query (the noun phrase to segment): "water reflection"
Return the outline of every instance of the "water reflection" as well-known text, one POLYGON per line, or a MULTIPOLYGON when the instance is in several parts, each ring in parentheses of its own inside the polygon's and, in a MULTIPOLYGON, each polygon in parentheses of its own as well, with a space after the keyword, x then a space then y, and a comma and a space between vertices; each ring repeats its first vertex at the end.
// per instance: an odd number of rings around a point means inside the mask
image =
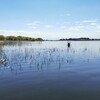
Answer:
POLYGON ((6 60, 7 60, 5 53, 2 49, 3 48, 1 44, 0 49, 0 68, 6 66, 7 62, 6 60))
POLYGON ((100 53, 100 49, 99 47, 95 48, 95 51, 93 48, 85 46, 81 47, 82 46, 80 42, 77 42, 76 44, 73 42, 72 41, 70 46, 71 47, 67 46, 67 42, 56 42, 52 43, 46 42, 41 43, 35 42, 36 43, 28 42, 12 42, 11 44, 9 43, 1 45, 0 46, 0 59, 4 59, 6 60, 5 63, 0 62, 0 68, 1 70, 5 69, 5 65, 7 69, 9 72, 9 68, 11 72, 16 72, 23 71, 21 72, 28 71, 36 71, 34 72, 43 71, 52 71, 63 70, 67 70, 67 68, 72 67, 79 66, 86 63, 91 63, 95 60, 92 60, 98 58, 97 55, 98 54, 100 53), (97 49, 98 51, 98 52, 96 51, 97 49), (56 47, 55 45, 56 43, 56 47))

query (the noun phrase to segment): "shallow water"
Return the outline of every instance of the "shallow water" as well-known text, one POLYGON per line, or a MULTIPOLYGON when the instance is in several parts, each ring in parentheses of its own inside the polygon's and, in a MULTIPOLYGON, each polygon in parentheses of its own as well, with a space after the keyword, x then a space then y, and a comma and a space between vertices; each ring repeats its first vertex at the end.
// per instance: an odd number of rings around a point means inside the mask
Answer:
POLYGON ((47 41, 43 42, 13 42, 6 44, 1 44, 0 47, 0 58, 2 58, 6 59, 6 63, 1 63, 0 66, 0 100, 100 100, 100 41, 72 41, 70 47, 67 47, 67 41, 47 41))

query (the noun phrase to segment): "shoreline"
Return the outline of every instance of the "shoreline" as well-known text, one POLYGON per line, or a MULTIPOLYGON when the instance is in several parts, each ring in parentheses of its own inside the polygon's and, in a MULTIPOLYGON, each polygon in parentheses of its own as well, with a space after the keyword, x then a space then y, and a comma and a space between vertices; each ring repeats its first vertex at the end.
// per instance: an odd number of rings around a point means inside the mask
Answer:
POLYGON ((37 41, 20 41, 22 40, 19 41, 15 40, 17 41, 9 40, 3 40, 5 41, 1 40, 0 41, 0 45, 1 43, 14 42, 40 42, 51 41, 51 42, 56 41, 100 41, 100 40, 49 40, 37 41))

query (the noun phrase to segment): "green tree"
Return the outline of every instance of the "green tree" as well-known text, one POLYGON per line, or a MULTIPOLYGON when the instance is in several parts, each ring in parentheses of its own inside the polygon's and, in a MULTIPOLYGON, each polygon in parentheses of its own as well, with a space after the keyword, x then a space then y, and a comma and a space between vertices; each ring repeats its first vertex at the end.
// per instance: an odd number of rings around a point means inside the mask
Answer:
POLYGON ((13 36, 8 36, 7 35, 6 40, 10 40, 14 41, 17 40, 17 37, 13 36))
POLYGON ((41 38, 36 38, 36 41, 43 41, 43 39, 41 38))
POLYGON ((5 37, 2 35, 0 35, 0 40, 5 40, 5 37))

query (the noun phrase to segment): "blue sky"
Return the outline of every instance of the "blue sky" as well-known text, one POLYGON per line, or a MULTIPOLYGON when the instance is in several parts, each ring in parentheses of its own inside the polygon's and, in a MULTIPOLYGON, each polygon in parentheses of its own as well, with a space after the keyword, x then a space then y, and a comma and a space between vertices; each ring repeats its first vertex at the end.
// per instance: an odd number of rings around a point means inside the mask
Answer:
POLYGON ((54 39, 76 37, 85 37, 96 38, 100 38, 100 0, 0 0, 0 34, 7 35, 19 35, 37 37, 41 37, 45 39, 54 39))

